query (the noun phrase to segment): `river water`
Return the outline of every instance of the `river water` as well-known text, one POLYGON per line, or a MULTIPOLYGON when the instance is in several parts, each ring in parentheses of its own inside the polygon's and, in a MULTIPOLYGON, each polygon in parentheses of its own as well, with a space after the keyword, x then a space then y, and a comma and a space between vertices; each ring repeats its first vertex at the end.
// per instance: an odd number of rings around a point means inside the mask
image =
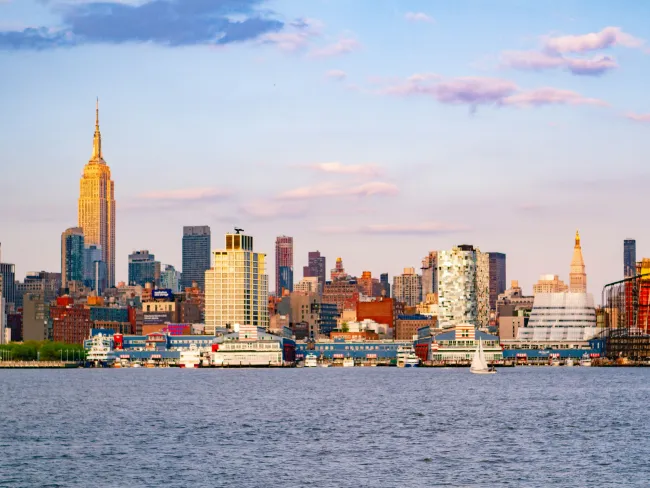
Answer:
POLYGON ((328 368, 281 370, 193 370, 163 369, 0 371, 0 486, 103 487, 176 486, 181 487, 369 487, 622 486, 650 486, 650 414, 650 368, 525 368, 501 369, 497 375, 471 375, 466 369, 328 368))

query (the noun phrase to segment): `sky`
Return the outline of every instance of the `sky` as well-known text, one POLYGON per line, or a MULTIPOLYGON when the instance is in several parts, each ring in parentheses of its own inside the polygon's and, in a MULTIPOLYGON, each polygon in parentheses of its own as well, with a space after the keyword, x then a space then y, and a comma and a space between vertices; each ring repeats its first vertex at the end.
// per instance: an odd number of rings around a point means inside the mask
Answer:
POLYGON ((274 240, 279 234, 295 237, 295 281, 301 278, 308 251, 321 250, 330 269, 339 255, 349 273, 399 274, 404 267, 418 267, 427 252, 471 243, 483 251, 507 253, 507 280, 518 280, 528 294, 540 274, 559 274, 567 283, 575 230, 580 229, 590 292, 599 300, 603 284, 623 278, 623 239, 637 238, 637 258, 650 255, 650 226, 645 225, 650 144, 650 23, 650 3, 591 0, 532 1, 305 0, 0 0, 0 238, 3 261, 15 263, 19 280, 29 271, 60 269, 60 234, 76 224, 80 175, 91 154, 96 100, 99 96, 104 158, 112 170, 117 204, 117 279, 127 280, 127 255, 135 249, 149 249, 161 262, 181 268, 182 225, 210 225, 214 250, 223 247, 223 235, 237 225, 255 237, 256 250, 268 254, 270 283, 274 283, 274 240))

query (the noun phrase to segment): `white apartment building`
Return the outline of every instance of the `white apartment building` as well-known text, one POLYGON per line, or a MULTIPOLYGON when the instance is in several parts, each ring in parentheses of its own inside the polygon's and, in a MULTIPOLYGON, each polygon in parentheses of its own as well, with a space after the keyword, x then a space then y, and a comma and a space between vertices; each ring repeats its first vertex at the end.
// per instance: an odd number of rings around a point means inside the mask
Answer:
POLYGON ((451 328, 461 324, 471 324, 477 327, 487 325, 489 320, 489 255, 470 245, 454 246, 450 251, 439 251, 437 256, 438 294, 438 323, 441 328, 451 328))

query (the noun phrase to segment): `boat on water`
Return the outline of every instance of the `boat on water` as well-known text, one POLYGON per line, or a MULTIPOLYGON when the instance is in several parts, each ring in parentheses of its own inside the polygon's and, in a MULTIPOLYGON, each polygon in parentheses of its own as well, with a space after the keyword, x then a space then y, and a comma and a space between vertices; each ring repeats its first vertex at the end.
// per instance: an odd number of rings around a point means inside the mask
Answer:
POLYGON ((413 356, 418 360, 417 363, 419 366, 419 358, 415 355, 415 351, 413 346, 399 346, 397 350, 396 359, 396 367, 407 367, 407 361, 409 362, 408 367, 413 367, 413 356))
POLYGON ((552 361, 551 359, 550 365, 554 367, 560 366, 561 364, 559 360, 560 359, 553 359, 552 361))
POLYGON ((112 360, 110 353, 111 353, 111 338, 100 333, 92 337, 91 346, 86 356, 86 362, 95 367, 102 367, 107 366, 110 360, 112 360))
POLYGON ((475 352, 470 368, 470 372, 476 374, 495 374, 496 370, 493 366, 489 366, 485 357, 482 345, 482 342, 479 338, 479 344, 475 352))
POLYGON ((316 367, 318 366, 317 357, 314 353, 310 353, 305 356, 304 365, 304 367, 316 367))
POLYGON ((580 366, 592 367, 592 361, 590 356, 588 355, 590 354, 585 353, 582 357, 579 363, 580 366))
POLYGON ((409 354, 406 358, 404 362, 404 367, 408 368, 413 367, 418 367, 420 362, 420 359, 414 352, 409 354))
POLYGON ((179 366, 182 368, 198 368, 201 363, 201 352, 193 343, 188 350, 184 350, 180 352, 179 366))
POLYGON ((351 357, 345 357, 343 361, 343 367, 354 367, 354 359, 351 357))
POLYGON ((138 361, 134 361, 136 362, 131 363, 131 367, 134 368, 141 368, 142 366, 142 364, 138 361))
POLYGON ((565 366, 571 367, 574 366, 574 362, 572 358, 567 358, 565 362, 565 366))

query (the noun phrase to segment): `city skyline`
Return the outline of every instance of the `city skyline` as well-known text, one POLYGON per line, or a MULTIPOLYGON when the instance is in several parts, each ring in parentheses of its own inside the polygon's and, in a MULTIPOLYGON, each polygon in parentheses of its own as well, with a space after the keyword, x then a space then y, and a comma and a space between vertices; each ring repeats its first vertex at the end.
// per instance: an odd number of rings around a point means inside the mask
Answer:
MULTIPOLYGON (((623 12, 583 2, 520 8, 502 2, 480 17, 485 22, 460 45, 456 41, 459 13, 471 12, 471 3, 459 2, 453 7, 428 2, 376 3, 377 26, 362 22, 362 9, 342 3, 248 2, 244 17, 264 7, 275 13, 275 30, 253 33, 244 41, 210 46, 198 39, 175 49, 173 39, 151 39, 148 44, 131 43, 132 33, 118 43, 111 35, 59 48, 45 39, 39 49, 17 33, 30 26, 67 29, 68 20, 50 3, 14 2, 0 3, 0 61, 14 76, 3 78, 0 159, 12 162, 0 186, 8 201, 2 213, 4 262, 15 263, 17 280, 30 271, 59 270, 61 232, 74 226, 78 177, 87 157, 91 105, 98 94, 102 100, 102 149, 111 166, 117 201, 116 282, 127 280, 127 257, 132 250, 149 249, 162 262, 181 270, 181 227, 197 222, 206 223, 220 236, 239 224, 248 230, 273 269, 274 237, 284 234, 294 236, 295 270, 305 265, 308 251, 319 249, 331 262, 342 256, 349 274, 359 276, 365 270, 397 276, 406 267, 417 267, 426 253, 466 243, 508 255, 508 281, 516 279, 527 292, 542 274, 556 274, 569 283, 567 242, 578 227, 583 238, 591 292, 597 297, 604 284, 621 279, 622 240, 636 238, 638 259, 646 255, 650 232, 639 226, 643 194, 629 190, 642 181, 650 106, 643 100, 640 81, 650 68, 647 47, 650 31, 643 21, 650 7, 642 4, 623 12), (89 76, 88 63, 100 61, 105 77, 89 76), (34 82, 41 70, 50 72, 48 84, 34 82), (183 80, 194 86, 188 93, 173 90, 183 80), (190 73, 187 79, 169 70, 170 63, 190 73), (607 211, 621 216, 615 221, 601 221, 607 211), (69 70, 53 70, 58 62, 71 66, 69 70), (547 87, 564 91, 530 91, 547 87), (40 144, 49 147, 45 159, 40 144), (388 42, 383 32, 395 33, 388 42), (445 45, 455 46, 451 57, 445 45), (30 139, 38 132, 39 145, 30 139)), ((121 4, 125 15, 142 15, 136 6, 121 4)))

